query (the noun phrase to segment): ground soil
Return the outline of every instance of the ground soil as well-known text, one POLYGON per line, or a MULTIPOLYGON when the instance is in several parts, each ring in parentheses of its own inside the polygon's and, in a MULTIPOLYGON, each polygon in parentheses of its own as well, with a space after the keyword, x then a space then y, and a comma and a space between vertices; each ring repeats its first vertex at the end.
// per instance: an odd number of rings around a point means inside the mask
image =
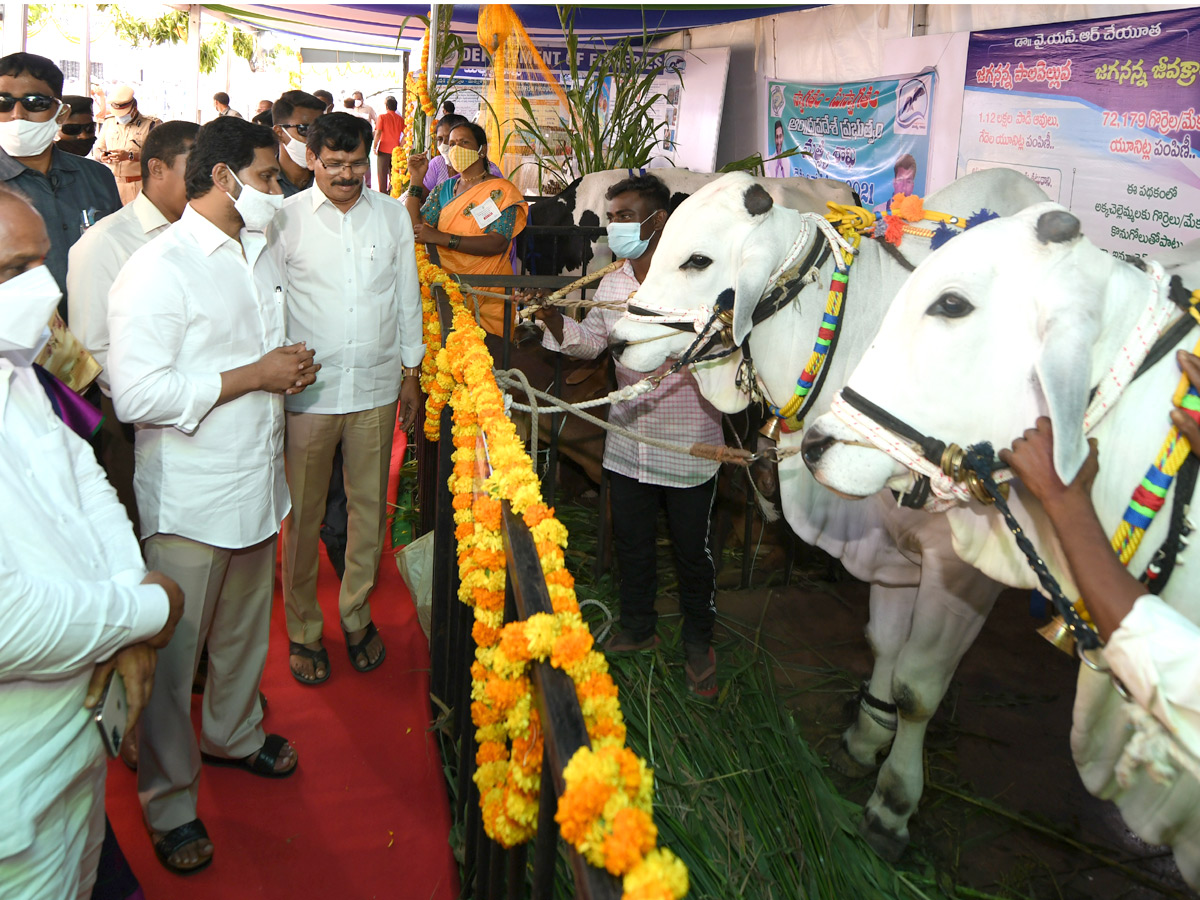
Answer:
MULTIPOLYGON (((1146 846, 1127 830, 1114 806, 1089 796, 1071 762, 1068 739, 1077 663, 1037 635, 1026 592, 1004 592, 978 640, 965 657, 928 732, 926 744, 926 791, 912 823, 909 857, 927 862, 951 881, 993 895, 1064 900, 1138 900, 1166 897, 1198 897, 1186 888, 1166 848, 1146 846), (975 800, 998 804, 1007 814, 987 810, 975 800), (1087 846, 1082 850, 1056 834, 1087 846)), ((808 742, 827 756, 852 717, 857 684, 870 672, 871 658, 862 632, 867 622, 867 588, 829 565, 813 560, 787 587, 724 590, 718 594, 718 607, 728 628, 759 636, 764 647, 776 658, 776 679, 808 742)), ((829 770, 840 791, 858 803, 866 803, 875 778, 849 779, 829 770)), ((738 572, 724 573, 736 583, 738 572)))

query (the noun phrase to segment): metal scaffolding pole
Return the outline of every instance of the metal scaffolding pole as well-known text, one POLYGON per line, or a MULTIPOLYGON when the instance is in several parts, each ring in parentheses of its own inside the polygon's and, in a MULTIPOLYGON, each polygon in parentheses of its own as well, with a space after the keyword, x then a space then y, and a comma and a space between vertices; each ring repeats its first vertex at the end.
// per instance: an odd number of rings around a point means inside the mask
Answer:
POLYGON ((200 123, 200 97, 199 92, 201 61, 201 5, 189 5, 188 51, 192 61, 194 73, 194 79, 192 83, 192 100, 193 118, 195 122, 200 123))
POLYGON ((26 47, 27 15, 27 6, 23 4, 3 3, 4 19, 3 38, 2 47, 3 51, 0 55, 6 56, 12 53, 25 51, 26 47))

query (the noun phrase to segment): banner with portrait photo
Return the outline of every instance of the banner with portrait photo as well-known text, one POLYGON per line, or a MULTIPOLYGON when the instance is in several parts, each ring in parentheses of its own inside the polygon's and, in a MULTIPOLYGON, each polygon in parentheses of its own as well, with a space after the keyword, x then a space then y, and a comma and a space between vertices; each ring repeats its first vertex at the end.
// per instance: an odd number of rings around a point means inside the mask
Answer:
POLYGON ((1124 257, 1153 255, 1158 248, 1174 248, 1200 236, 1200 113, 1200 10, 1190 9, 973 33, 969 45, 957 174, 1000 165, 1023 172, 1082 221, 1084 233, 1099 246, 1124 257))
POLYGON ((766 162, 767 177, 833 178, 847 182, 858 192, 865 207, 882 209, 896 192, 924 194, 928 170, 929 129, 935 73, 931 71, 907 77, 829 85, 815 85, 769 80, 767 130, 763 158, 768 159, 795 147, 801 152, 785 159, 766 162))

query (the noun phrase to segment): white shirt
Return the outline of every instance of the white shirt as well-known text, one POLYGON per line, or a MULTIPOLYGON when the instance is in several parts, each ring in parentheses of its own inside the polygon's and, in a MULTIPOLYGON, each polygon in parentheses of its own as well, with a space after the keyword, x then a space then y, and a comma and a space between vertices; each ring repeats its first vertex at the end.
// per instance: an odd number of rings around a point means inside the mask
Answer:
POLYGON ((0 808, 0 860, 19 853, 32 844, 35 821, 82 772, 105 761, 97 729, 83 703, 95 662, 106 659, 123 646, 153 637, 165 625, 169 608, 165 592, 156 585, 139 585, 146 572, 129 520, 88 445, 58 420, 32 370, 0 360, 0 569, 0 808))
POLYGON ((1200 627, 1154 595, 1147 594, 1139 598, 1111 636, 1104 650, 1104 660, 1125 685, 1138 704, 1153 714, 1195 760, 1200 761, 1200 627))
POLYGON ((109 297, 110 377, 115 410, 122 421, 136 423, 134 484, 143 538, 158 533, 176 534, 217 547, 236 549, 251 546, 273 535, 291 507, 282 462, 284 424, 282 395, 253 391, 218 407, 222 372, 252 363, 284 342, 283 314, 284 276, 266 249, 265 235, 242 230, 240 245, 188 204, 181 219, 158 238, 135 252, 116 280, 109 297))
MULTIPOLYGON (((124 264, 136 250, 167 229, 171 223, 144 194, 139 192, 134 200, 117 212, 105 217, 87 230, 69 250, 67 275, 68 313, 71 331, 92 354, 100 365, 106 369, 109 341, 107 321, 108 295, 113 283, 124 264)), ((102 371, 97 380, 102 392, 111 396, 107 371, 102 371)))
POLYGON ((322 366, 313 385, 284 401, 289 412, 344 414, 386 406, 398 398, 403 366, 419 366, 424 354, 420 289, 417 278, 413 233, 409 213, 400 201, 365 188, 350 211, 342 213, 316 185, 285 200, 269 233, 272 250, 287 274, 286 318, 289 343, 304 341, 322 366))

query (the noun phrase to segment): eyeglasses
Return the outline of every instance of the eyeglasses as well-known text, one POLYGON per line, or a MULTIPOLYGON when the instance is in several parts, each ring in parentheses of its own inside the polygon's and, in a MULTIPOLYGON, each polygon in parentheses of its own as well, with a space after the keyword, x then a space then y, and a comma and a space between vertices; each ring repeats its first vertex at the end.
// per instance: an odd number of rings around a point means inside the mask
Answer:
POLYGON ((60 126, 63 134, 69 136, 75 136, 81 134, 90 134, 94 135, 96 132, 96 125, 93 121, 92 123, 66 123, 60 126))
POLYGON ((50 110, 58 101, 55 97, 39 94, 30 94, 20 97, 15 97, 10 94, 4 93, 0 95, 0 113, 7 113, 12 111, 18 102, 22 105, 27 112, 38 113, 50 110))
POLYGON ((345 164, 328 163, 319 157, 317 157, 323 168, 330 172, 342 172, 349 168, 354 175, 364 175, 370 170, 370 161, 365 159, 358 160, 345 164))
POLYGON ((298 124, 281 124, 280 127, 284 129, 294 129, 300 137, 306 137, 313 125, 309 124, 300 123, 298 124))

